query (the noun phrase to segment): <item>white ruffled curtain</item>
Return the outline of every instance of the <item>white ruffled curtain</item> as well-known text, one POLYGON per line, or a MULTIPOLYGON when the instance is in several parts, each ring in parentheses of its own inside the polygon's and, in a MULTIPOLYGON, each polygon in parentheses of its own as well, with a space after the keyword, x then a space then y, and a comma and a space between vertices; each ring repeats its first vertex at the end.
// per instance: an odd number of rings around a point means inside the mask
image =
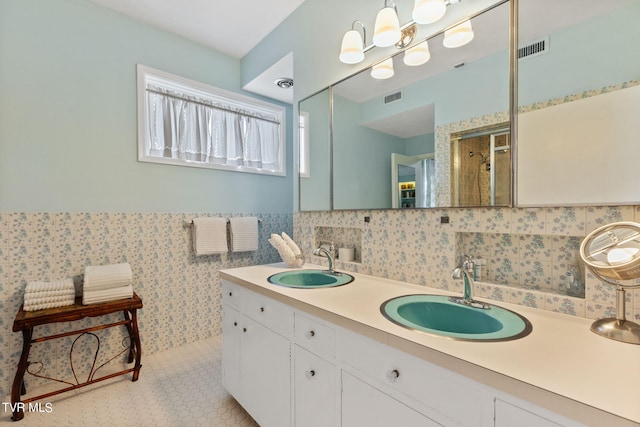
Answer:
POLYGON ((150 140, 147 149, 147 155, 151 156, 222 165, 241 166, 271 170, 280 170, 279 135, 279 124, 272 119, 255 116, 233 107, 216 105, 210 102, 174 93, 164 89, 153 87, 147 90, 149 136, 150 140))

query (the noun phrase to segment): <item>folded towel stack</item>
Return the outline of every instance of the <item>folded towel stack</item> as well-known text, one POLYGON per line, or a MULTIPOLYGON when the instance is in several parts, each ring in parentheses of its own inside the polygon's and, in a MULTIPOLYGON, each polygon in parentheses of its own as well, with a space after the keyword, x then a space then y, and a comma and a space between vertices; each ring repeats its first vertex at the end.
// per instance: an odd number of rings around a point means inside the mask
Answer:
POLYGON ((132 270, 128 263, 99 266, 89 266, 85 267, 83 290, 82 303, 86 305, 133 297, 132 278, 132 270))
POLYGON ((23 311, 34 311, 49 308, 59 307, 71 305, 75 304, 75 290, 72 278, 67 278, 50 282, 35 281, 28 283, 25 289, 23 311))
POLYGON ((290 267, 294 267, 298 268, 303 266, 305 261, 304 255, 296 243, 283 231, 282 237, 276 234, 272 234, 270 239, 268 240, 271 245, 276 248, 283 261, 290 267))

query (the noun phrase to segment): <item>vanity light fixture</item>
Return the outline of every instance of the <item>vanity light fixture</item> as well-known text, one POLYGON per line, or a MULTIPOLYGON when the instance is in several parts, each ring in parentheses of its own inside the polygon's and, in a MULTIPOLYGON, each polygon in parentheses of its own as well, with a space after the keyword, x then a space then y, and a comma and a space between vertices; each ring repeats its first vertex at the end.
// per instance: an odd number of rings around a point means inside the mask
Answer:
MULTIPOLYGON (((412 15, 413 19, 400 27, 399 22, 397 8, 393 0, 385 0, 384 6, 378 13, 376 17, 372 45, 366 46, 366 28, 359 20, 353 21, 351 29, 344 34, 342 41, 339 57, 340 61, 347 64, 356 64, 363 61, 366 52, 375 47, 387 47, 395 45, 399 49, 403 49, 409 46, 417 32, 416 24, 428 24, 436 22, 443 17, 446 12, 446 7, 459 2, 463 0, 415 0, 412 15), (362 27, 362 36, 355 28, 356 23, 362 27)), ((469 23, 468 28, 462 29, 453 28, 449 31, 461 34, 471 32, 471 38, 459 45, 467 44, 474 36, 469 23)), ((426 55, 422 51, 422 59, 426 55)))
POLYGON ((405 51, 403 60, 406 65, 411 66, 418 66, 423 64, 429 61, 431 55, 429 50, 428 41, 426 40, 421 42, 410 48, 405 51))
POLYGON ((388 6, 388 0, 385 0, 385 5, 378 13, 376 17, 374 30, 373 41, 374 45, 380 47, 387 47, 396 44, 401 39, 401 34, 397 10, 395 3, 392 1, 392 6, 388 6))
POLYGON ((380 63, 373 66, 371 70, 371 75, 373 78, 381 80, 390 78, 394 75, 393 60, 392 58, 389 58, 384 61, 380 63))
POLYGON ((448 30, 446 30, 444 34, 443 45, 448 48, 455 48, 463 46, 469 43, 474 38, 474 34, 470 20, 466 20, 452 28, 448 30))
POLYGON ((617 301, 616 312, 616 318, 605 318, 595 321, 591 327, 591 331, 606 338, 627 343, 640 344, 640 325, 626 320, 625 306, 626 290, 640 287, 635 279, 640 278, 640 224, 632 222, 623 222, 606 225, 595 230, 584 239, 580 248, 580 256, 591 272, 599 279, 607 283, 617 286, 616 293, 617 301), (624 284, 618 281, 629 281, 624 284))
POLYGON ((357 20, 352 23, 352 29, 346 32, 342 41, 341 50, 339 58, 341 62, 348 64, 355 64, 364 61, 364 51, 366 40, 366 30, 362 22, 357 20), (362 36, 355 28, 356 23, 362 27, 362 36))
POLYGON ((415 0, 414 8, 412 14, 413 20, 418 24, 428 24, 436 22, 444 16, 446 12, 446 5, 445 0, 415 0))

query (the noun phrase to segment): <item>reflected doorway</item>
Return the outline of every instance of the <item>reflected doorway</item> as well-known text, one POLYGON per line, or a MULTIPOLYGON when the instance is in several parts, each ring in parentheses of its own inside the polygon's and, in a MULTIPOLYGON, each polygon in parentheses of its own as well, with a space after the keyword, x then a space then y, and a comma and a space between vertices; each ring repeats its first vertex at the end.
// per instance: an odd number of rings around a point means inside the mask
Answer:
POLYGON ((435 207, 435 161, 433 153, 425 154, 414 156, 407 156, 393 152, 391 156, 392 166, 392 208, 420 208, 435 207))
POLYGON ((482 206, 509 206, 511 202, 511 157, 510 134, 508 124, 451 135, 451 172, 452 180, 451 195, 452 205, 461 207, 482 206))

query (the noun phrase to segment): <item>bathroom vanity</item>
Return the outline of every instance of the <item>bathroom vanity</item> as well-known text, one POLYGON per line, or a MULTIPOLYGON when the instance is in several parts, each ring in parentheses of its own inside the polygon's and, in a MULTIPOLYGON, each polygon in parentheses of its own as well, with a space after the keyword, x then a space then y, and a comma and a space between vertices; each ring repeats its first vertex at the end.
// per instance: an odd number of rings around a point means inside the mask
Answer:
POLYGON ((301 426, 497 426, 640 426, 640 408, 637 388, 640 383, 640 347, 601 338, 589 331, 589 320, 503 303, 499 304, 526 317, 534 325, 531 334, 515 340, 496 342, 468 342, 431 335, 397 326, 381 314, 380 307, 386 300, 409 294, 448 294, 444 291, 353 273, 355 280, 344 286, 314 289, 288 288, 269 283, 268 276, 288 270, 283 263, 221 270, 223 313, 223 370, 225 387, 262 427, 301 426))

